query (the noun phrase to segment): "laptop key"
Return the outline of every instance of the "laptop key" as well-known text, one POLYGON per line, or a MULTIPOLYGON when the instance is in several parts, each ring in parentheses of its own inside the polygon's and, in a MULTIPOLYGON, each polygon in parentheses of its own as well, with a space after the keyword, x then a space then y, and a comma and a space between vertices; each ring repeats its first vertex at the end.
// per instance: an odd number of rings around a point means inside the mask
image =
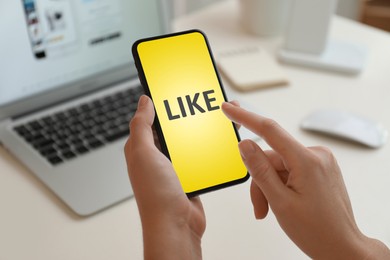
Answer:
POLYGON ((32 142, 32 145, 37 149, 39 149, 43 147, 47 147, 53 145, 55 142, 51 139, 41 138, 43 139, 39 139, 32 142))
POLYGON ((70 145, 64 142, 59 142, 61 143, 57 143, 56 147, 57 145, 58 149, 63 150, 68 150, 70 149, 70 145))
POLYGON ((67 151, 62 152, 62 156, 67 159, 70 159, 76 157, 76 155, 73 151, 69 150, 65 150, 67 151))
POLYGON ((49 162, 53 164, 54 165, 56 165, 63 162, 63 161, 59 156, 55 155, 51 157, 49 157, 47 158, 49 162))
POLYGON ((89 147, 93 148, 97 148, 105 144, 99 140, 95 138, 93 139, 91 139, 87 141, 89 146, 89 147))
POLYGON ((51 146, 43 148, 40 150, 39 150, 42 155, 46 157, 51 157, 55 155, 57 155, 57 153, 56 149, 55 149, 51 146))
POLYGON ((83 145, 79 145, 75 147, 75 151, 80 154, 83 154, 89 151, 89 149, 83 145))
POLYGON ((75 138, 68 139, 69 144, 76 145, 74 146, 78 146, 82 144, 83 144, 83 140, 77 137, 73 137, 75 138))
POLYGON ((29 128, 35 131, 38 131, 42 129, 44 127, 37 121, 33 121, 28 124, 29 128))
POLYGON ((18 126, 13 129, 19 134, 23 136, 28 133, 30 133, 30 129, 29 131, 26 126, 23 125, 19 126, 18 126))

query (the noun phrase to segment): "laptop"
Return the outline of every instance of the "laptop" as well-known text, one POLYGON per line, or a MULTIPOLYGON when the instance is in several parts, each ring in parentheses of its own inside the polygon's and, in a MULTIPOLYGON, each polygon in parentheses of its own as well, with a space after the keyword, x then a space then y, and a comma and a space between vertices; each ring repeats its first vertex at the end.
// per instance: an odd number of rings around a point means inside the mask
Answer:
POLYGON ((169 30, 165 7, 160 0, 18 0, 16 1, 3 1, 0 5, 0 33, 1 37, 0 62, 0 143, 24 164, 52 191, 77 214, 84 216, 91 215, 128 198, 133 195, 129 181, 124 156, 124 145, 129 134, 128 124, 135 111, 139 96, 143 93, 131 55, 131 44, 139 38, 162 34, 169 30))

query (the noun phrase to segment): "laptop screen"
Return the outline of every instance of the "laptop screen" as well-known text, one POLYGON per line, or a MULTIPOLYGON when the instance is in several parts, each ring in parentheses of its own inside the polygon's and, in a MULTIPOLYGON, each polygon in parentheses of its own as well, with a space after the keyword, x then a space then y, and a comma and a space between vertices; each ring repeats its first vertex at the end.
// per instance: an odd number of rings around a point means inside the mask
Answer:
POLYGON ((132 63, 131 46, 134 41, 140 38, 159 34, 163 31, 161 22, 159 2, 150 0, 14 0, 0 2, 0 33, 1 37, 0 52, 0 106, 67 85, 132 63))

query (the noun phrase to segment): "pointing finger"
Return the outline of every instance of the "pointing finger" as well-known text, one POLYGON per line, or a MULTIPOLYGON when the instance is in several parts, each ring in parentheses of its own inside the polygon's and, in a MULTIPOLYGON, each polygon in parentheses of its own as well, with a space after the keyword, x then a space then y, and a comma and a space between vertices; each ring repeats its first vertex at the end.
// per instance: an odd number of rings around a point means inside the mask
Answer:
POLYGON ((234 122, 240 124, 260 136, 277 152, 290 163, 300 161, 302 154, 306 149, 303 145, 298 142, 273 120, 264 117, 248 111, 240 107, 234 106, 226 102, 221 105, 223 110, 223 111, 228 118, 234 122))

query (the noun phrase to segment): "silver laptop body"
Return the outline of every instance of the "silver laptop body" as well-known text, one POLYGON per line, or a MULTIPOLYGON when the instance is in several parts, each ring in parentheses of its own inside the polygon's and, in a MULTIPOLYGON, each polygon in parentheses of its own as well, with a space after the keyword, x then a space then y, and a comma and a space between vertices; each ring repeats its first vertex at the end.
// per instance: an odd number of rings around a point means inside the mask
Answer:
MULTIPOLYGON (((24 125, 35 126, 31 122, 60 115, 65 111, 75 111, 85 104, 96 103, 117 92, 122 92, 121 96, 130 100, 134 91, 140 89, 136 70, 132 60, 131 51, 131 44, 139 38, 161 34, 167 32, 168 20, 165 9, 160 0, 81 0, 18 0, 16 1, 3 1, 0 5, 0 34, 2 39, 0 46, 0 143, 24 164, 66 204, 77 214, 85 216, 93 214, 132 196, 131 186, 128 179, 123 149, 127 137, 123 136, 94 148, 87 146, 89 152, 84 152, 68 158, 58 155, 62 163, 51 162, 24 137, 16 130, 24 125)), ((52 146, 57 147, 62 140, 50 140, 52 146)), ((109 106, 116 106, 115 101, 108 99, 109 106)), ((63 130, 52 128, 52 132, 63 130)), ((51 127, 50 119, 46 124, 51 127)), ((70 149, 75 148, 69 143, 70 149)), ((85 144, 85 140, 80 141, 85 144)))

